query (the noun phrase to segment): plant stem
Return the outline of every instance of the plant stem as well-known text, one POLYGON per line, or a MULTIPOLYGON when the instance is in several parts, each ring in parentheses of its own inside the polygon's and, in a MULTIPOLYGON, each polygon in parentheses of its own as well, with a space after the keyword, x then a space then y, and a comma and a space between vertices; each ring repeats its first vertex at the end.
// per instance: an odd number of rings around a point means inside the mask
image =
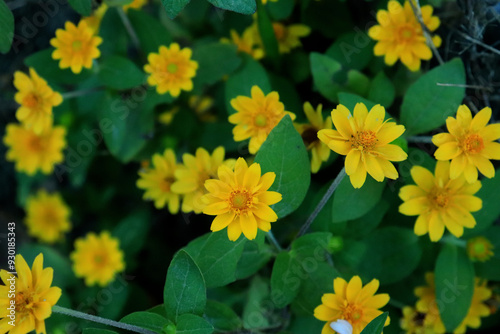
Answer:
POLYGON ((272 232, 273 231, 270 231, 266 233, 266 236, 267 238, 274 247, 280 252, 283 250, 281 246, 280 245, 272 232))
POLYGON ((90 94, 96 92, 100 90, 100 88, 93 88, 89 89, 86 89, 69 92, 63 93, 61 95, 64 100, 72 98, 74 98, 90 94))
POLYGON ((122 22, 131 38, 132 42, 134 46, 137 50, 140 50, 140 42, 136 33, 129 19, 125 13, 122 8, 119 8, 118 13, 122 22))
POLYGON ((90 321, 115 327, 137 333, 144 334, 156 334, 155 332, 136 326, 118 322, 108 319, 88 314, 70 309, 62 307, 56 305, 51 308, 53 312, 70 316, 90 321))
POLYGON ((427 143, 432 144, 432 137, 430 136, 411 136, 413 137, 408 137, 407 140, 410 143, 427 143))
POLYGON ((345 171, 345 166, 339 173, 330 186, 327 191, 314 210, 300 230, 296 237, 297 238, 301 236, 306 233, 312 223, 323 208, 330 198, 342 180, 346 174, 345 171))
POLYGON ((419 2, 419 0, 415 0, 415 1, 410 0, 409 2, 411 6, 415 16, 420 24, 424 35, 426 39, 427 44, 432 50, 438 61, 440 65, 444 64, 444 62, 439 53, 432 39, 431 34, 429 30, 423 21, 421 9, 419 2))

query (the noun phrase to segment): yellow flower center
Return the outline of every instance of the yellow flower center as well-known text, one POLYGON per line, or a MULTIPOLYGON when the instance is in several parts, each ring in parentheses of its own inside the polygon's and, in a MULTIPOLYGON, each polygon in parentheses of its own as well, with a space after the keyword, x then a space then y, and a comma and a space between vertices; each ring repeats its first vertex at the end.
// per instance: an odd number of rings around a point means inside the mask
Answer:
POLYGON ((446 208, 448 204, 450 199, 450 195, 448 191, 445 189, 441 189, 437 188, 439 189, 435 189, 429 193, 428 197, 431 203, 438 209, 442 208, 446 208))
POLYGON ((467 136, 463 142, 462 146, 464 151, 468 153, 475 154, 479 153, 484 147, 484 145, 482 137, 477 134, 471 134, 467 136))
POLYGON ((34 108, 38 106, 41 101, 41 99, 38 95, 34 93, 29 93, 31 94, 26 95, 23 100, 23 105, 26 107, 30 108, 34 108))
POLYGON ((408 24, 406 24, 400 27, 396 38, 399 43, 412 42, 414 42, 415 39, 419 33, 416 31, 416 27, 412 25, 408 24))
POLYGON ((310 126, 303 131, 301 135, 302 138, 306 147, 306 148, 310 149, 315 143, 319 141, 317 134, 319 130, 316 128, 312 126, 310 126))
POLYGON ((287 32, 285 26, 279 23, 274 23, 273 25, 273 29, 276 37, 278 41, 283 41, 286 37, 287 32))
POLYGON ((236 190, 238 191, 233 191, 230 196, 229 201, 230 206, 236 213, 238 215, 244 212, 246 212, 246 210, 250 208, 252 202, 252 198, 251 194, 249 194, 247 190, 236 190))
POLYGON ((17 293, 15 298, 16 304, 16 313, 20 313, 20 314, 28 312, 32 309, 34 305, 33 304, 35 297, 36 297, 34 292, 28 290, 28 291, 19 292, 17 293))
POLYGON ((495 254, 492 250, 494 247, 489 240, 481 236, 470 239, 467 244, 467 252, 469 256, 473 261, 476 260, 483 262, 491 258, 495 254))
POLYGON ((266 116, 262 114, 259 114, 255 117, 254 122, 257 127, 264 127, 268 124, 268 120, 266 116))
POLYGON ((173 63, 171 63, 167 65, 167 71, 172 74, 175 74, 176 73, 178 69, 178 65, 173 63))
POLYGON ((73 50, 76 51, 80 51, 82 48, 82 42, 80 41, 73 41, 72 46, 73 50))
POLYGON ((363 310, 356 305, 352 305, 348 304, 344 307, 343 314, 344 319, 352 323, 358 322, 363 316, 363 310))
POLYGON ((356 137, 353 135, 351 135, 351 139, 352 147, 364 151, 369 151, 373 150, 378 140, 375 133, 372 131, 361 131, 357 133, 356 137))
POLYGON ((40 137, 34 135, 30 138, 29 139, 27 145, 30 150, 32 151, 39 152, 43 151, 45 146, 44 143, 40 137))
POLYGON ((173 177, 167 177, 160 181, 159 187, 161 191, 166 193, 169 192, 170 192, 170 188, 172 183, 176 181, 175 180, 173 177))

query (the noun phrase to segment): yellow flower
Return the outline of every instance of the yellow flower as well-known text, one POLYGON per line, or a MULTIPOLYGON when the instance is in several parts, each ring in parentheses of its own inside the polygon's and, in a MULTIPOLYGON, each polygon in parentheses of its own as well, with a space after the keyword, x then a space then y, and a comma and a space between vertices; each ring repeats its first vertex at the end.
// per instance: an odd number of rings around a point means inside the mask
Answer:
MULTIPOLYGON (((415 290, 415 294, 419 299, 416 304, 417 311, 426 314, 424 322, 425 327, 432 328, 434 333, 439 334, 445 333, 446 331, 439 314, 439 310, 437 306, 435 286, 433 273, 427 273, 425 278, 428 286, 417 287, 415 290)), ((453 332, 455 334, 464 334, 467 327, 478 329, 482 323, 480 318, 490 315, 490 310, 488 306, 485 302, 491 297, 492 291, 486 286, 487 282, 476 278, 472 300, 468 313, 462 322, 453 332)))
POLYGON ((84 279, 87 286, 98 285, 102 287, 106 286, 113 281, 116 274, 124 270, 125 264, 123 259, 124 255, 119 246, 119 240, 111 236, 108 231, 103 231, 99 236, 92 232, 87 234, 85 238, 79 238, 75 240, 75 249, 70 255, 73 265, 73 270, 76 276, 84 279))
POLYGON ((385 177, 392 179, 398 179, 398 172, 390 161, 403 161, 408 157, 401 147, 390 143, 402 135, 405 130, 404 125, 397 125, 393 122, 384 121, 385 115, 385 108, 379 105, 374 106, 369 112, 363 103, 357 103, 354 109, 354 118, 346 107, 340 104, 331 113, 333 124, 337 130, 325 129, 318 132, 318 138, 323 142, 328 145, 330 149, 341 155, 346 155, 345 166, 346 174, 350 176, 350 181, 354 188, 359 188, 365 183, 367 171, 376 181, 382 182, 385 177))
POLYGON ((466 250, 467 248, 467 253, 469 257, 472 261, 477 261, 484 262, 490 259, 494 254, 493 249, 494 247, 490 241, 486 238, 482 236, 478 236, 468 240, 466 250))
POLYGON ((152 160, 153 164, 153 168, 147 168, 139 172, 140 179, 137 182, 137 187, 146 190, 143 197, 146 200, 154 200, 156 209, 164 208, 167 203, 170 213, 174 214, 178 213, 180 204, 180 196, 171 190, 171 186, 175 180, 174 174, 178 166, 174 152, 170 149, 166 149, 163 154, 154 154, 152 160))
POLYGON ((69 219, 70 211, 59 194, 48 194, 45 190, 41 190, 34 196, 28 197, 26 207, 27 216, 25 221, 28 228, 28 234, 38 238, 42 241, 49 243, 53 243, 62 239, 65 232, 69 231, 71 226, 69 219))
POLYGON ((280 53, 289 53, 293 49, 301 46, 300 38, 310 35, 311 29, 305 25, 301 24, 295 24, 288 26, 286 26, 281 23, 275 22, 273 25, 273 29, 278 42, 279 48, 280 53))
POLYGON ((14 75, 14 85, 18 91, 15 95, 15 100, 20 106, 16 113, 16 118, 25 125, 26 129, 31 129, 38 134, 52 126, 53 120, 52 108, 61 104, 63 100, 61 95, 57 92, 54 92, 44 79, 39 76, 33 68, 29 68, 30 76, 29 76, 17 70, 14 75))
POLYGON ((31 270, 22 255, 18 254, 15 258, 15 268, 17 273, 17 277, 9 273, 5 270, 0 270, 0 277, 5 285, 0 285, 0 333, 21 334, 25 334, 34 331, 38 334, 42 333, 46 334, 45 324, 45 320, 51 316, 52 308, 58 301, 62 293, 61 289, 57 287, 51 287, 53 276, 53 268, 43 268, 43 254, 39 254, 34 261, 31 270), (11 284, 15 286, 15 298, 10 297, 11 284), (7 316, 11 314, 15 314, 14 326, 8 323, 13 321, 7 316), (14 311, 8 309, 15 300, 14 311))
POLYGON ((147 4, 148 0, 133 0, 131 3, 123 6, 122 7, 125 12, 127 12, 129 8, 135 9, 139 10, 140 9, 147 4))
POLYGON ((244 158, 239 158, 235 164, 234 171, 223 163, 218 170, 218 179, 210 179, 205 182, 205 187, 208 192, 201 200, 207 205, 203 210, 204 214, 216 216, 211 225, 211 231, 219 231, 227 227, 228 238, 232 241, 236 241, 242 232, 248 240, 255 239, 258 229, 268 232, 271 228, 271 222, 277 221, 278 217, 269 206, 281 201, 282 197, 280 193, 268 190, 274 182, 276 175, 271 171, 261 176, 261 169, 259 163, 252 163, 249 168, 244 158))
POLYGON ((49 174, 54 170, 54 165, 63 161, 63 150, 66 145, 65 138, 66 129, 58 126, 49 129, 38 135, 31 130, 27 129, 20 125, 11 123, 6 126, 6 134, 3 140, 4 144, 9 147, 6 156, 6 160, 15 162, 17 171, 26 173, 32 176, 36 171, 40 170, 45 174, 49 174))
POLYGON ((198 62, 191 60, 192 51, 188 48, 181 49, 177 43, 172 43, 168 48, 165 46, 160 46, 159 53, 150 53, 148 56, 148 63, 144 67, 145 71, 150 74, 147 80, 150 86, 156 86, 157 94, 164 94, 168 92, 174 97, 179 96, 181 89, 190 92, 193 88, 192 78, 196 75, 196 71, 198 67, 198 62))
POLYGON ((247 54, 251 55, 254 59, 258 60, 264 57, 264 52, 260 40, 258 36, 258 32, 256 30, 257 25, 253 24, 244 30, 241 36, 234 30, 232 28, 230 32, 231 40, 225 38, 221 39, 221 42, 226 43, 232 43, 236 45, 238 51, 247 53, 247 54))
POLYGON ((189 107, 194 110, 197 115, 199 119, 205 122, 215 122, 217 118, 215 114, 209 112, 212 107, 213 107, 214 103, 214 99, 209 96, 205 96, 193 95, 189 97, 188 102, 189 107))
POLYGON ((217 178, 217 172, 219 167, 224 164, 230 168, 234 167, 235 159, 230 159, 224 160, 225 154, 224 147, 220 146, 215 149, 211 155, 203 148, 197 148, 195 156, 187 153, 183 155, 183 159, 184 165, 178 168, 175 172, 176 181, 172 184, 171 188, 174 193, 185 195, 183 196, 182 211, 187 213, 193 211, 198 214, 202 212, 204 204, 201 200, 202 196, 207 193, 204 186, 206 180, 217 178))
MULTIPOLYGON (((399 58, 404 65, 412 71, 420 70, 421 60, 428 60, 432 58, 432 52, 426 41, 422 28, 415 16, 410 3, 407 0, 402 7, 398 1, 392 0, 388 2, 388 11, 380 9, 377 13, 377 20, 379 24, 370 28, 368 32, 369 36, 377 42, 374 48, 374 53, 377 57, 385 55, 385 63, 391 67, 399 58)), ((429 5, 421 6, 422 19, 428 30, 431 32, 435 31, 440 25, 440 21, 438 17, 432 15, 433 11, 433 7, 429 5)), ((432 36, 432 41, 437 48, 441 45, 441 39, 438 35, 432 36)))
POLYGON ((303 108, 309 123, 303 124, 296 123, 295 126, 302 138, 308 150, 311 151, 312 158, 311 159, 311 169, 312 173, 317 173, 323 161, 327 161, 330 155, 330 148, 324 142, 320 141, 317 135, 318 131, 325 129, 332 129, 332 124, 330 115, 324 121, 322 113, 322 106, 320 103, 315 111, 309 102, 305 102, 303 108))
POLYGON ((400 327, 404 330, 406 334, 434 334, 434 333, 431 327, 425 327, 425 320, 426 314, 418 312, 415 308, 407 306, 402 308, 403 316, 400 320, 400 327))
POLYGON ((62 69, 71 68, 72 73, 79 74, 83 67, 90 69, 92 66, 92 61, 100 56, 100 52, 97 47, 102 43, 102 39, 99 37, 94 35, 94 31, 88 27, 86 21, 80 21, 77 27, 72 22, 68 21, 65 24, 65 29, 56 29, 56 37, 50 40, 50 44, 56 48, 52 54, 52 58, 56 60, 60 59, 59 66, 62 69))
POLYGON ((271 131, 287 113, 294 120, 296 115, 285 110, 284 104, 279 101, 279 94, 274 91, 265 96, 262 90, 257 86, 251 87, 251 98, 246 96, 238 96, 230 101, 231 105, 237 112, 229 116, 229 122, 236 125, 233 130, 234 141, 242 141, 250 138, 249 147, 250 154, 255 154, 259 149, 271 131))
POLYGON ((414 166, 411 170, 411 176, 417 185, 406 185, 400 189, 399 196, 404 202, 398 209, 402 214, 410 216, 418 216, 414 228, 415 234, 419 236, 429 233, 430 240, 435 242, 440 240, 444 232, 445 227, 456 237, 462 236, 464 228, 472 228, 476 225, 476 221, 470 212, 476 212, 482 208, 482 200, 474 195, 481 187, 480 180, 468 185, 463 176, 451 181, 449 176, 450 162, 438 161, 436 165, 434 175, 428 170, 420 166, 414 166))
POLYGON ((170 125, 173 121, 175 115, 180 111, 180 107, 178 106, 174 106, 172 109, 162 112, 158 117, 159 122, 165 125, 170 125))
POLYGON ((478 170, 484 175, 489 178, 495 177, 495 170, 493 165, 489 160, 491 159, 500 160, 500 143, 496 142, 500 137, 500 123, 487 125, 491 117, 492 112, 490 107, 484 108, 473 117, 469 109, 466 105, 461 105, 458 109, 456 118, 448 117, 446 122, 449 133, 441 133, 433 136, 432 141, 438 148, 435 153, 436 160, 451 160, 450 176, 453 180, 464 174, 467 182, 472 183, 478 179, 478 170))
POLYGON ((90 30, 91 30, 93 34, 97 34, 99 30, 102 20, 108 8, 108 6, 104 3, 102 3, 99 7, 99 8, 95 10, 91 16, 82 18, 81 21, 85 21, 85 22, 90 30))
MULTIPOLYGON (((321 334, 335 334, 335 332, 330 326, 331 323, 339 319, 347 320, 353 327, 353 334, 360 334, 367 324, 383 312, 378 309, 383 307, 388 303, 390 298, 388 294, 375 294, 379 287, 379 282, 376 278, 363 287, 362 282, 359 276, 353 276, 349 282, 345 281, 343 278, 337 277, 333 282, 334 293, 325 293, 322 297, 322 304, 315 308, 314 315, 319 321, 326 321, 321 334)), ((389 325, 391 319, 387 318, 385 326, 389 325)))

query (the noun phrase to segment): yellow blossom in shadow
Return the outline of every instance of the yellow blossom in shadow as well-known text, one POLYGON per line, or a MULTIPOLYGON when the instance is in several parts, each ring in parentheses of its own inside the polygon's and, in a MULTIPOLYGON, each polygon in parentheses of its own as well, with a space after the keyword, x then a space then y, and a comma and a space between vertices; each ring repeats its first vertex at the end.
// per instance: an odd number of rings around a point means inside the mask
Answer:
POLYGON ((406 159, 407 155, 400 146, 389 144, 402 135, 405 130, 404 125, 398 125, 394 122, 384 121, 385 115, 385 109, 380 105, 374 106, 369 112, 363 103, 357 103, 352 114, 346 107, 340 104, 331 113, 332 120, 336 130, 326 129, 318 131, 318 138, 327 145, 335 152, 342 155, 346 155, 345 170, 354 188, 362 187, 366 179, 367 172, 378 182, 382 182, 384 178, 397 179, 399 175, 391 161, 402 161, 406 159))
POLYGON ((175 106, 170 110, 165 111, 161 113, 158 117, 158 121, 163 124, 165 125, 169 125, 172 123, 175 116, 180 110, 180 108, 179 106, 175 106))
POLYGON ((406 185, 400 189, 399 196, 404 202, 398 209, 402 214, 410 216, 418 216, 414 228, 415 234, 419 236, 429 233, 430 240, 434 242, 439 241, 443 235, 445 227, 456 237, 462 237, 465 228, 472 228, 477 224, 471 212, 479 211, 482 207, 482 200, 474 195, 481 187, 481 181, 476 181, 471 184, 467 183, 463 175, 453 180, 449 177, 450 162, 438 161, 436 165, 434 175, 428 170, 420 166, 414 166, 411 170, 411 175, 416 185, 406 185))
POLYGON ((231 43, 237 46, 237 51, 246 53, 250 55, 255 59, 258 60, 264 57, 264 51, 261 44, 260 39, 256 30, 257 25, 253 24, 244 30, 241 36, 232 28, 230 32, 231 40, 224 38, 221 39, 221 42, 226 43, 231 43))
POLYGON ((73 270, 77 278, 84 278, 86 286, 98 285, 102 287, 106 286, 115 279, 115 275, 125 269, 124 256, 123 252, 120 248, 119 241, 117 238, 111 236, 108 231, 103 231, 100 235, 90 232, 83 238, 79 238, 75 240, 75 249, 70 255, 73 265, 73 270))
POLYGON ((211 230, 215 232, 227 228, 228 239, 235 242, 240 236, 242 232, 247 239, 252 240, 256 238, 258 229, 268 232, 271 228, 271 223, 277 221, 278 217, 274 211, 269 206, 281 201, 282 197, 280 193, 268 190, 272 185, 276 176, 274 172, 268 172, 262 175, 259 163, 254 163, 249 166, 243 158, 239 158, 235 163, 234 170, 223 164, 218 168, 218 179, 210 179, 205 182, 205 187, 208 192, 201 200, 206 204, 203 210, 204 214, 216 216, 211 225, 211 230))
POLYGON ((40 253, 33 262, 31 270, 22 255, 18 254, 15 258, 15 270, 17 273, 17 277, 4 270, 0 270, 0 277, 5 285, 0 285, 0 333, 21 334, 26 334, 34 331, 38 334, 46 334, 45 321, 52 315, 52 308, 58 301, 62 293, 61 289, 57 287, 51 287, 53 278, 53 268, 43 268, 43 254, 40 253), (11 314, 9 309, 11 301, 15 301, 15 314, 14 326, 8 323, 13 320, 7 316, 11 314), (14 280, 15 290, 15 298, 9 297, 12 280, 14 280))
POLYGON ((40 190, 36 195, 28 197, 26 204, 26 213, 27 215, 25 221, 28 228, 28 234, 39 239, 44 242, 53 243, 64 238, 64 233, 70 230, 71 224, 69 220, 70 212, 69 208, 64 202, 59 193, 49 194, 44 190, 40 190))
POLYGON ((50 44, 56 48, 52 54, 52 58, 56 60, 60 60, 59 65, 61 69, 71 68, 71 71, 76 74, 80 73, 83 67, 88 69, 92 68, 92 61, 100 56, 100 52, 98 47, 102 42, 101 37, 95 36, 93 30, 87 26, 86 21, 80 21, 77 27, 72 22, 68 21, 65 24, 65 29, 56 29, 56 37, 51 39, 50 44))
POLYGON ((103 3, 93 12, 92 16, 84 17, 80 20, 85 22, 90 30, 91 29, 92 33, 96 35, 99 31, 100 25, 105 14, 108 8, 108 6, 104 3, 103 3))
POLYGON ((65 136, 66 132, 65 128, 57 126, 48 129, 38 135, 35 132, 17 124, 8 124, 6 128, 6 134, 2 141, 8 148, 6 156, 6 160, 15 162, 15 167, 17 171, 26 173, 33 176, 39 169, 45 174, 49 174, 54 170, 54 165, 64 160, 63 151, 66 145, 65 136))
POLYGON ((275 21, 272 25, 278 44, 280 53, 289 53, 293 49, 301 46, 300 38, 308 36, 312 30, 308 26, 301 24, 294 24, 287 26, 283 24, 275 21))
MULTIPOLYGON (((333 287, 334 293, 325 293, 322 297, 322 304, 315 308, 314 313, 315 318, 321 321, 326 321, 321 334, 333 334, 337 333, 330 327, 331 323, 341 319, 348 321, 353 328, 352 334, 360 334, 367 324, 382 313, 379 309, 383 307, 388 303, 390 298, 388 294, 375 294, 379 287, 379 282, 376 278, 364 286, 359 276, 353 276, 349 282, 339 277, 335 278, 333 282, 333 287)), ((387 318, 385 326, 389 325, 391 319, 387 318)))
POLYGON ((475 261, 486 262, 494 255, 493 251, 494 247, 490 241, 486 238, 482 236, 478 236, 468 240, 466 248, 468 256, 471 261, 475 261))
POLYGON ((404 330, 406 334, 434 334, 433 328, 425 326, 425 320, 426 314, 419 312, 413 307, 406 306, 402 308, 403 316, 400 320, 400 327, 404 330))
POLYGON ((189 97, 188 102, 189 107, 194 111, 201 121, 208 122, 215 122, 218 117, 214 114, 210 112, 214 104, 214 100, 212 97, 204 95, 202 96, 197 95, 193 95, 189 97))
POLYGON ((495 176, 495 170, 493 165, 489 159, 500 160, 500 143, 496 142, 500 137, 500 123, 488 125, 492 114, 491 108, 488 107, 484 108, 473 117, 469 109, 466 105, 461 105, 458 109, 456 118, 448 117, 446 123, 449 133, 441 133, 433 136, 432 141, 438 148, 434 154, 437 160, 451 160, 450 173, 450 178, 455 179, 463 174, 469 183, 475 182, 478 178, 478 170, 487 177, 491 178, 495 176))
MULTIPOLYGON (((377 42, 374 48, 374 54, 377 56, 385 56, 385 63, 391 67, 399 58, 405 66, 412 71, 419 71, 421 64, 421 60, 428 60, 432 58, 432 52, 430 47, 426 43, 426 38, 423 33, 422 28, 415 16, 409 1, 406 0, 403 7, 398 1, 392 0, 388 2, 388 10, 378 10, 377 15, 378 25, 371 27, 368 32, 369 36, 377 42)), ((421 6, 422 19, 425 25, 430 32, 434 31, 440 26, 440 21, 438 17, 432 15, 433 11, 433 7, 429 5, 421 6)), ((441 45, 441 39, 438 35, 432 36, 432 41, 437 48, 441 45)))
POLYGON ((126 13, 130 8, 134 9, 139 10, 147 4, 148 0, 133 0, 131 3, 126 5, 122 6, 123 9, 126 13))

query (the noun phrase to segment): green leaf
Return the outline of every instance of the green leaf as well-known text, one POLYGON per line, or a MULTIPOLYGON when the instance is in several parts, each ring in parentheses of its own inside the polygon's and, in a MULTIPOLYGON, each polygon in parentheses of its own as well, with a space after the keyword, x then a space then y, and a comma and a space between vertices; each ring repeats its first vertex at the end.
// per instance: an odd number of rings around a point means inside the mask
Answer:
POLYGON ((359 28, 355 27, 356 33, 350 32, 342 35, 338 38, 335 41, 327 50, 325 54, 336 60, 345 67, 357 70, 361 70, 365 68, 373 57, 373 47, 375 42, 369 38, 366 34, 359 34, 359 28))
POLYGON ((68 0, 68 2, 73 9, 78 13, 83 16, 90 16, 92 12, 92 1, 90 0, 68 0))
POLYGON ((225 89, 226 107, 228 114, 233 114, 235 111, 230 104, 230 100, 239 96, 251 96, 251 90, 252 86, 256 85, 266 94, 271 91, 271 86, 265 69, 249 55, 242 55, 243 61, 242 66, 230 76, 225 85, 225 89))
POLYGON ((361 334, 381 334, 384 328, 384 326, 389 314, 388 312, 384 312, 371 321, 361 332, 361 334))
POLYGON ((136 11, 128 11, 127 14, 140 42, 141 47, 146 55, 152 52, 159 53, 159 47, 163 45, 168 47, 172 42, 172 38, 168 30, 157 19, 143 11, 136 11))
POLYGON ((269 291, 269 283, 261 277, 257 276, 252 279, 248 292, 247 302, 243 311, 243 327, 246 329, 251 329, 253 330, 267 328, 270 324, 268 317, 266 315, 265 302, 268 301, 269 291))
POLYGON ((314 257, 321 257, 328 248, 329 242, 333 235, 329 232, 315 232, 304 235, 292 242, 290 254, 295 258, 300 259, 304 259, 314 257))
POLYGON ((198 265, 204 277, 207 288, 217 287, 226 285, 236 280, 235 274, 238 262, 242 254, 244 246, 247 238, 241 237, 235 242, 228 240, 227 233, 224 229, 223 231, 209 233, 190 242, 184 249, 188 252, 198 265))
POLYGON ((374 102, 355 94, 354 94, 342 92, 338 94, 339 103, 343 105, 350 110, 351 114, 353 113, 355 105, 358 103, 364 103, 368 110, 372 110, 370 109, 378 103, 374 102))
POLYGON ((183 9, 190 1, 191 0, 162 0, 162 3, 165 9, 167 14, 170 19, 174 19, 183 9))
POLYGON ((289 17, 292 13, 294 8, 295 2, 294 0, 280 0, 275 2, 271 1, 268 1, 266 5, 270 15, 274 21, 280 21, 285 19, 289 17))
POLYGON ((395 95, 395 89, 394 85, 390 79, 386 76, 384 72, 379 72, 371 82, 368 94, 368 99, 380 104, 386 108, 390 107, 394 101, 395 95))
POLYGON ((281 252, 276 258, 273 267, 271 277, 271 297, 277 308, 282 308, 291 303, 297 296, 301 284, 301 280, 292 270, 297 269, 297 265, 288 252, 281 252))
POLYGON ((121 7, 129 4, 133 2, 133 0, 104 0, 103 2, 109 7, 121 7))
POLYGON ((257 8, 258 12, 257 21, 258 25, 258 29, 265 52, 266 58, 271 60, 277 63, 279 56, 279 52, 278 43, 271 19, 270 18, 266 6, 259 1, 258 0, 257 8))
POLYGON ((4 54, 10 51, 14 35, 14 17, 12 13, 4 1, 5 0, 0 0, 0 52, 4 54))
POLYGON ((211 323, 215 331, 220 333, 229 332, 235 332, 239 330, 242 326, 242 321, 234 311, 229 307, 225 304, 219 302, 208 300, 206 306, 205 314, 204 316, 207 321, 211 323))
POLYGON ((444 244, 438 256, 435 269, 436 302, 442 320, 447 332, 453 332, 460 324, 466 316, 469 310, 471 304, 474 288, 474 268, 471 262, 470 262, 464 249, 452 244, 444 244))
POLYGON ((265 236, 265 232, 259 231, 256 239, 246 242, 240 259, 237 265, 236 279, 243 279, 248 277, 256 273, 264 266, 268 263, 272 256, 272 251, 270 246, 264 242, 265 236))
POLYGON ((447 117, 455 114, 464 97, 465 91, 464 86, 466 82, 464 65, 458 57, 446 63, 436 67, 422 76, 413 84, 409 88, 404 96, 401 108, 401 122, 406 126, 406 135, 413 135, 427 132, 441 126, 445 123, 447 117), (463 85, 461 86, 440 86, 437 84, 456 85, 463 85))
POLYGON ((272 172, 276 173, 276 178, 273 184, 269 190, 279 192, 283 197, 281 201, 272 206, 279 218, 283 218, 298 208, 304 199, 309 187, 311 175, 308 154, 301 137, 295 128, 289 115, 285 115, 277 126, 272 130, 268 137, 259 150, 255 158, 255 162, 260 163, 263 174, 267 172, 272 172))
POLYGON ((119 90, 131 89, 132 88, 141 85, 144 81, 145 75, 133 62, 126 58, 118 56, 111 56, 106 58, 105 58, 99 66, 100 70, 98 74, 99 80, 105 85, 111 88, 119 90))
POLYGON ((194 91, 201 91, 205 85, 212 85, 221 80, 226 75, 230 74, 236 70, 242 63, 241 59, 237 54, 237 49, 235 45, 217 43, 204 44, 198 47, 194 48, 192 59, 198 62, 198 67, 196 75, 193 79, 194 91))
POLYGON ((342 66, 340 63, 328 56, 319 53, 313 52, 310 55, 310 63, 314 84, 317 89, 324 97, 333 102, 338 102, 338 97, 337 95, 341 88, 339 84, 335 80, 335 75, 340 72, 342 66))
POLYGON ((370 80, 367 76, 360 72, 356 70, 347 70, 347 79, 346 88, 356 94, 364 96, 368 93, 369 88, 370 84, 370 80))
POLYGON ((103 56, 114 55, 120 55, 127 58, 127 51, 129 40, 129 36, 118 13, 121 8, 108 8, 105 13, 100 25, 99 34, 103 41, 99 48, 103 56))
POLYGON ((163 329, 167 326, 172 324, 172 322, 165 318, 157 314, 148 312, 144 312, 136 312, 129 314, 121 319, 120 322, 152 330, 157 333, 164 333, 163 329))
POLYGON ((188 313, 193 314, 202 315, 204 311, 206 303, 206 289, 204 279, 200 269, 188 253, 181 249, 173 258, 168 269, 164 291, 164 304, 168 317, 176 323, 179 321, 179 316, 188 313))
POLYGON ((345 176, 334 193, 332 211, 332 222, 339 222, 356 219, 361 217, 371 210, 381 198, 386 182, 378 182, 368 175, 365 182, 360 189, 353 188, 348 176, 345 176))
POLYGON ((133 255, 140 251, 145 241, 148 234, 151 223, 150 222, 150 213, 146 210, 137 210, 132 213, 127 215, 114 229, 112 234, 120 240, 120 248, 124 250, 127 255, 133 255))
MULTIPOLYGON (((494 223, 500 214, 500 193, 497 189, 500 189, 500 169, 496 169, 495 177, 490 179, 484 178, 481 180, 482 186, 480 190, 474 195, 482 199, 483 204, 481 210, 473 213, 475 219, 477 224, 473 231, 476 232, 484 231, 494 223)), ((465 229, 466 233, 470 232, 466 229, 465 229)))
POLYGON ((90 328, 84 328, 82 334, 118 334, 117 332, 109 330, 104 329, 90 328))
POLYGON ((213 333, 214 328, 208 321, 201 317, 191 314, 184 314, 179 317, 177 324, 176 334, 209 334, 213 333))
POLYGON ((216 7, 227 10, 233 11, 238 13, 247 15, 255 13, 256 9, 256 0, 209 0, 207 1, 216 7))

